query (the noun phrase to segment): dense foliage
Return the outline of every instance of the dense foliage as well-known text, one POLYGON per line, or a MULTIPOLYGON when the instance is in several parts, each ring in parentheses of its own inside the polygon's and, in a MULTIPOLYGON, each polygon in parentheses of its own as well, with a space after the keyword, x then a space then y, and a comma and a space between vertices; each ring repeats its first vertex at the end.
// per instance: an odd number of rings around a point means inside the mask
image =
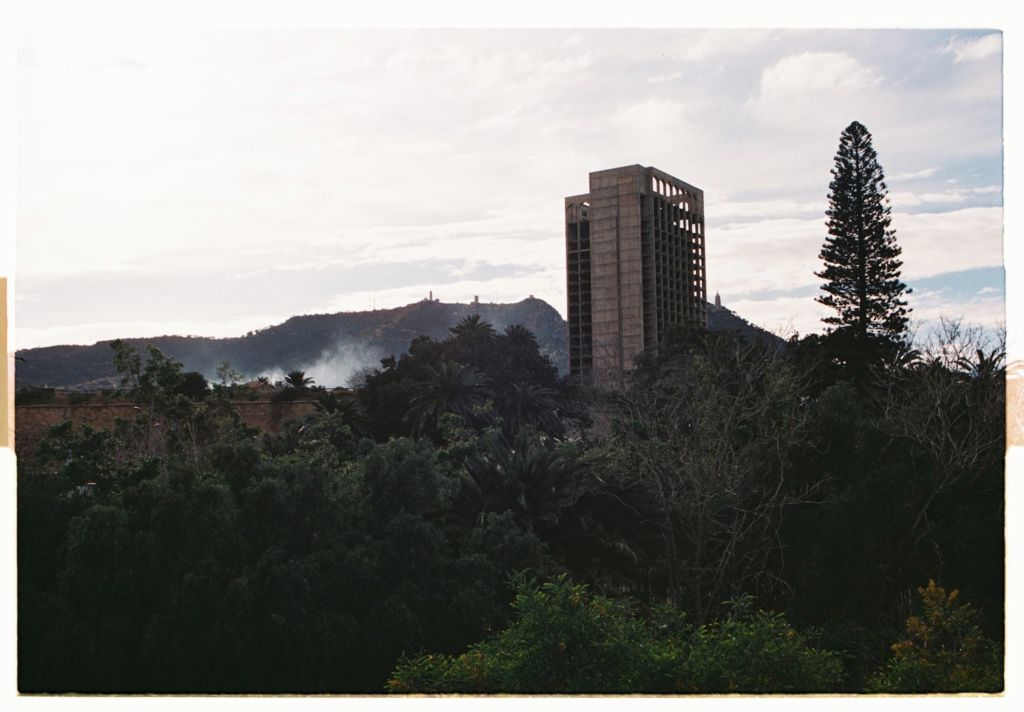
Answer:
MULTIPOLYGON (((704 333, 681 334, 638 370, 627 393, 603 394, 566 386, 525 329, 465 319, 442 341, 416 339, 405 357, 384 360, 351 394, 318 391, 319 410, 268 435, 244 427, 233 410, 234 385, 203 383, 154 348, 143 357, 125 344, 116 345, 123 397, 138 405, 137 416, 109 432, 66 421, 19 463, 19 685, 23 691, 305 692, 398 691, 758 691, 999 689, 1003 606, 1003 372, 1001 348, 976 331, 948 321, 930 344, 877 367, 856 387, 831 365, 832 344, 813 336, 784 346, 704 333), (900 635, 910 590, 931 579, 958 584, 951 598, 926 588, 925 612, 900 635), (952 605, 960 594, 976 608, 952 605)), ((308 376, 295 372, 289 390, 309 391, 308 376)))
POLYGON ((145 362, 128 348, 117 353, 140 414, 111 434, 68 422, 54 429, 34 457, 20 468, 19 518, 20 688, 27 691, 378 691, 401 652, 425 647, 455 651, 508 619, 508 571, 558 571, 541 540, 519 526, 511 511, 491 511, 465 464, 465 453, 476 450, 476 435, 443 418, 440 427, 452 433, 443 445, 400 437, 379 444, 356 437, 346 421, 347 409, 327 409, 268 437, 241 426, 223 386, 194 401, 176 392, 184 378, 179 365, 153 350, 145 362))
POLYGON ((639 616, 628 602, 593 594, 585 587, 560 578, 542 585, 521 580, 513 606, 517 619, 508 628, 458 656, 424 655, 402 661, 387 684, 390 691, 553 693, 815 692, 835 689, 843 672, 835 654, 815 649, 778 614, 751 611, 749 598, 734 603, 727 618, 700 627, 688 623, 684 614, 670 606, 656 607, 647 618, 639 616))

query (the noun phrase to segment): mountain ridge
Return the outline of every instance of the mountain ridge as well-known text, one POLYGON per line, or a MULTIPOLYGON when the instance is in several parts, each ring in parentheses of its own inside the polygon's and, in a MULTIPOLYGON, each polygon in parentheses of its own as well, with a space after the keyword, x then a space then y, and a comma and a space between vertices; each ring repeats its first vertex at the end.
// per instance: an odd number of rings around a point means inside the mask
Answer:
MULTIPOLYGON (((476 313, 499 330, 518 322, 535 333, 542 350, 561 369, 567 360, 567 340, 565 322, 555 309, 542 300, 531 297, 515 303, 444 303, 437 300, 423 300, 399 307, 369 311, 298 315, 282 322, 235 337, 208 337, 171 335, 124 338, 124 342, 141 350, 150 344, 183 363, 186 371, 197 371, 212 380, 219 365, 226 361, 245 377, 282 374, 292 370, 305 370, 323 385, 341 385, 348 376, 365 367, 378 365, 381 358, 406 352, 411 341, 419 335, 441 340, 461 318, 476 313), (339 383, 327 383, 331 377, 339 383)), ((41 386, 84 389, 110 387, 118 380, 109 345, 113 340, 102 340, 90 345, 58 345, 19 350, 15 381, 18 387, 41 386)))
MULTIPOLYGON (((391 309, 292 316, 280 323, 233 337, 210 337, 169 335, 121 339, 141 351, 149 344, 183 363, 185 370, 202 372, 210 381, 216 379, 217 368, 226 361, 246 379, 262 375, 278 378, 292 370, 303 370, 322 386, 342 385, 360 370, 379 365, 380 358, 405 353, 411 341, 421 335, 440 340, 448 336, 448 330, 464 317, 477 313, 499 331, 512 324, 521 324, 535 334, 541 350, 563 374, 568 360, 567 325, 555 308, 541 299, 532 297, 513 303, 448 303, 427 299, 391 309)), ((56 345, 17 351, 16 387, 39 386, 84 390, 113 387, 118 379, 109 345, 112 340, 102 340, 90 345, 56 345)), ((734 331, 749 338, 779 341, 774 335, 751 324, 728 309, 707 304, 710 331, 734 331)))

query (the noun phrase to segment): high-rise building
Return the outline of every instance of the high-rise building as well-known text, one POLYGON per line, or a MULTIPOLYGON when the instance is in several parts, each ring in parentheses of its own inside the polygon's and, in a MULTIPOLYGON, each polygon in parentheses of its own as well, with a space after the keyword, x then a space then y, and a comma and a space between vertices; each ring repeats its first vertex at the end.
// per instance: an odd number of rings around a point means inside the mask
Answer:
POLYGON ((570 375, 582 382, 618 388, 640 353, 655 352, 672 325, 707 326, 706 310, 703 191, 653 167, 634 165, 594 172, 589 174, 589 193, 565 198, 570 375))

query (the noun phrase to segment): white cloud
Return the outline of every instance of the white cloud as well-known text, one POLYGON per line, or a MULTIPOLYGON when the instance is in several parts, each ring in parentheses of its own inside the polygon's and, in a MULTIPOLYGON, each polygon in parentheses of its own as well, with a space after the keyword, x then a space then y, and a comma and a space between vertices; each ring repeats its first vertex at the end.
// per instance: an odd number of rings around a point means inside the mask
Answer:
MULTIPOLYGON (((707 268, 709 293, 720 291, 724 299, 743 294, 818 287, 821 282, 813 273, 822 268, 818 255, 827 233, 823 216, 818 219, 768 219, 709 227, 707 235, 707 268)), ((945 273, 1002 265, 1002 208, 965 208, 941 213, 893 213, 893 224, 902 253, 904 279, 918 279, 945 273)))
POLYGON ((887 179, 888 182, 898 182, 933 177, 939 169, 933 166, 913 172, 903 173, 890 176, 887 179))
POLYGON ((944 192, 922 193, 900 192, 895 192, 888 195, 892 203, 901 207, 914 207, 926 204, 938 204, 961 203, 965 201, 965 196, 962 192, 950 191, 944 192))
POLYGON ((612 124, 622 128, 638 131, 652 131, 670 129, 680 131, 684 130, 684 121, 686 117, 686 106, 683 102, 671 99, 653 98, 637 103, 618 107, 612 117, 612 124))
POLYGON ((806 52, 785 57, 763 71, 760 86, 761 97, 770 100, 779 100, 831 90, 846 90, 877 86, 882 82, 882 77, 874 69, 864 66, 856 59, 847 54, 838 52, 806 52))
POLYGON ((658 74, 646 78, 645 82, 649 84, 661 84, 673 81, 681 77, 682 73, 678 71, 675 72, 658 74))
POLYGON ((513 106, 496 113, 488 116, 474 123, 471 127, 475 130, 484 131, 488 131, 496 129, 507 129, 516 127, 520 125, 522 118, 522 108, 518 106, 513 106))
POLYGON ((919 293, 915 291, 908 298, 913 311, 911 315, 916 323, 925 322, 919 326, 919 333, 927 332, 928 324, 936 321, 941 317, 956 319, 961 318, 967 323, 991 327, 1006 321, 1006 303, 1002 296, 986 297, 979 295, 975 298, 967 301, 953 299, 941 292, 919 293))
POLYGON ((997 194, 1002 192, 1002 186, 983 186, 970 188, 958 188, 935 192, 916 193, 910 192, 897 192, 889 194, 890 202, 894 205, 903 208, 931 204, 951 204, 968 202, 973 196, 997 194))
MULTIPOLYGON (((805 296, 770 296, 762 298, 755 296, 734 298, 723 291, 723 304, 747 320, 784 338, 788 338, 795 331, 801 334, 821 332, 825 327, 821 319, 833 312, 815 301, 816 292, 805 296)), ((908 297, 914 323, 919 326, 922 333, 941 317, 962 318, 967 322, 992 327, 1006 321, 1006 303, 998 290, 987 288, 981 290, 971 299, 956 298, 942 290, 915 290, 908 297)))
POLYGON ((826 232, 823 217, 815 219, 770 219, 730 224, 719 227, 709 225, 707 233, 707 276, 709 292, 720 291, 723 296, 770 290, 799 288, 819 283, 812 273, 819 268, 818 254, 826 232))
POLYGON ((92 344, 98 341, 124 337, 154 337, 164 335, 189 335, 221 338, 240 336, 250 331, 285 321, 292 314, 252 314, 236 319, 223 321, 189 320, 137 321, 105 321, 58 325, 51 327, 38 328, 29 326, 19 326, 15 333, 15 348, 19 350, 57 344, 92 344))
POLYGON ((746 29, 737 31, 715 30, 706 30, 688 33, 682 38, 676 41, 669 54, 688 62, 702 62, 712 59, 720 59, 727 56, 746 53, 771 40, 777 33, 770 30, 746 29))
POLYGON ((965 62, 983 59, 1002 52, 1002 33, 996 32, 973 39, 967 40, 954 37, 949 40, 943 51, 955 54, 954 63, 959 64, 965 62))
POLYGON ((708 209, 706 217, 710 225, 723 225, 730 221, 754 218, 792 217, 812 213, 820 215, 824 215, 827 205, 825 200, 817 201, 775 200, 753 201, 712 201, 706 193, 708 209))
POLYGON ((933 275, 977 268, 1003 265, 1002 207, 975 207, 940 213, 893 213, 893 225, 897 233, 897 239, 902 248, 904 278, 912 279, 928 277, 933 275))

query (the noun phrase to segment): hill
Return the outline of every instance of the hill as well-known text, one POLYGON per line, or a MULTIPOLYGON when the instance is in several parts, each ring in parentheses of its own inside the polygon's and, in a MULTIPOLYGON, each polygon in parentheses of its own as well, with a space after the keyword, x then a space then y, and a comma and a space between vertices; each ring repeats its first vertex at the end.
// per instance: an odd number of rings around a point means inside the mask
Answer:
MULTIPOLYGON (((226 361, 246 379, 265 374, 275 381, 291 370, 303 370, 320 385, 330 386, 343 385, 360 370, 379 365, 380 358, 404 353, 413 339, 420 335, 442 340, 459 320, 475 312, 500 331, 510 324, 521 324, 534 333, 543 352, 562 373, 567 365, 567 327, 559 313, 546 302, 532 297, 513 304, 480 303, 466 304, 425 300, 393 309, 296 316, 282 323, 238 337, 220 338, 185 336, 165 336, 124 339, 142 352, 149 344, 183 363, 186 370, 202 372, 208 379, 215 380, 217 367, 226 361)), ((20 350, 15 379, 18 387, 39 386, 85 390, 113 387, 118 381, 108 340, 91 345, 66 345, 20 350)), ((778 338, 723 307, 708 306, 709 330, 739 333, 746 338, 779 342, 778 338)))
MULTIPOLYGON (((344 385, 352 375, 365 368, 378 366, 380 358, 404 353, 413 339, 420 335, 442 340, 460 319, 476 313, 500 331, 510 324, 521 324, 534 333, 542 350, 562 370, 568 359, 566 325, 558 312, 544 301, 532 297, 513 304, 478 303, 464 304, 425 300, 393 309, 296 316, 282 323, 238 337, 220 338, 185 336, 165 336, 123 339, 143 352, 147 344, 184 363, 185 370, 202 372, 208 379, 215 380, 217 367, 226 361, 245 378, 267 375, 273 380, 292 370, 303 370, 319 384, 327 386, 344 385)), ((104 388, 116 385, 117 377, 108 340, 89 345, 66 345, 20 350, 16 371, 17 387, 40 386, 82 389, 104 388)))
POLYGON ((773 333, 752 324, 724 306, 716 307, 711 303, 706 304, 708 319, 708 330, 714 332, 721 332, 736 333, 748 340, 760 341, 770 345, 780 346, 786 342, 773 333))

